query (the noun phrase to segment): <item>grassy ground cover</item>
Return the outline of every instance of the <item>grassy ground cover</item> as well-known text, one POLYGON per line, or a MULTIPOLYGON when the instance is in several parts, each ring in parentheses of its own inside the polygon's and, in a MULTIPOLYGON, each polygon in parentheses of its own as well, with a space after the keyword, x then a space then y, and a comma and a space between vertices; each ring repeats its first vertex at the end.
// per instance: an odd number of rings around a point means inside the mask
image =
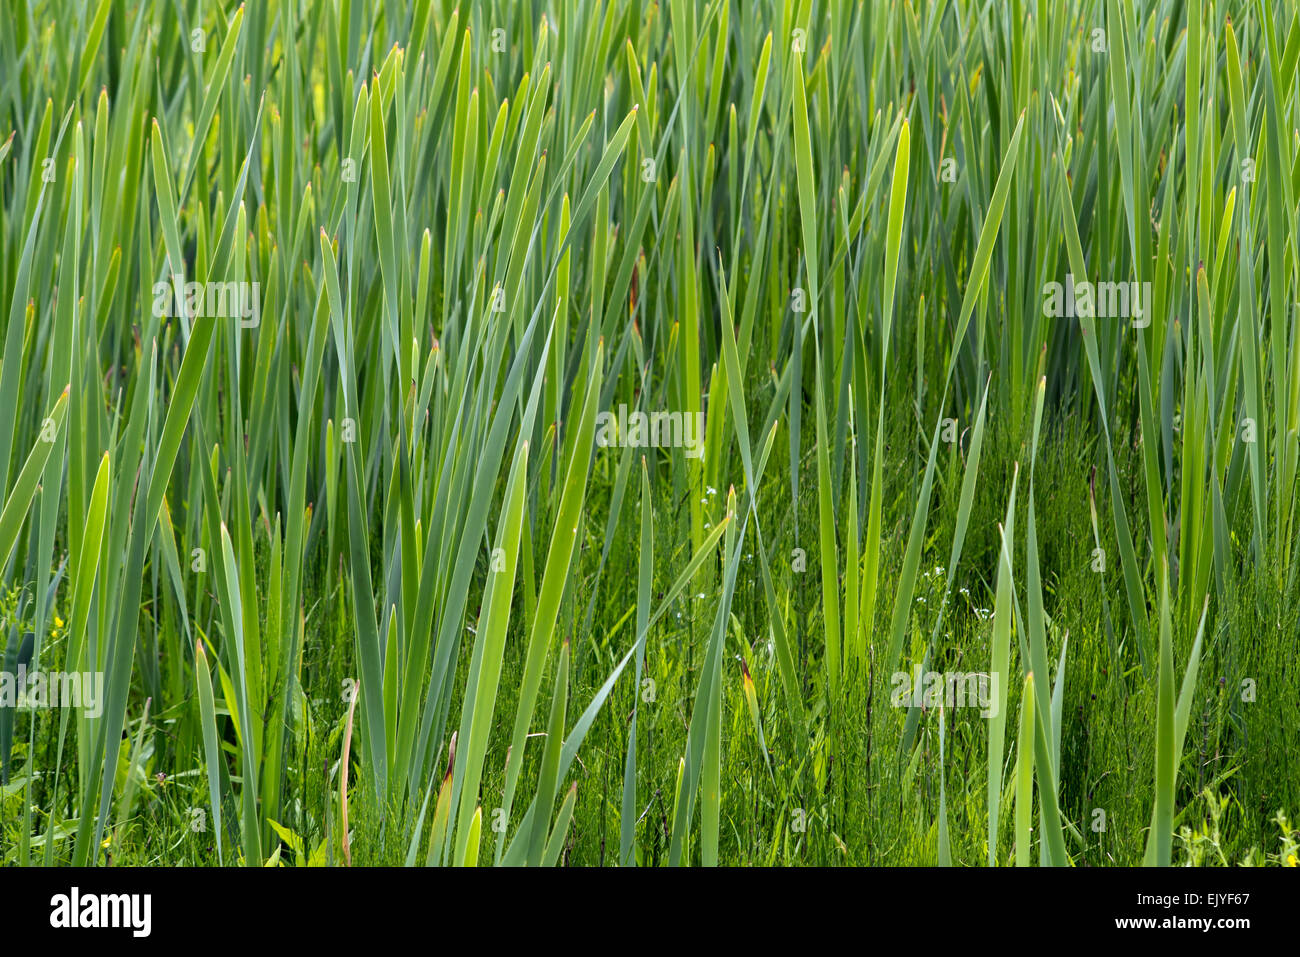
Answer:
POLYGON ((1300 15, 1293 0, 1063 0, 990 4, 708 0, 501 2, 11 0, 0 25, 0 629, 1 678, 75 673, 99 693, 76 708, 0 695, 0 857, 6 864, 1272 864, 1295 865, 1300 807, 1300 342, 1300 15))

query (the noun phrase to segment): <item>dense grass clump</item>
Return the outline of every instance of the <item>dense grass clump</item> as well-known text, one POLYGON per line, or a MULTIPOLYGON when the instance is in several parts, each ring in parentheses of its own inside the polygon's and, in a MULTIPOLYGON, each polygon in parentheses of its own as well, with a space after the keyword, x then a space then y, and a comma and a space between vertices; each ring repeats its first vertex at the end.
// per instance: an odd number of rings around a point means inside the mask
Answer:
POLYGON ((12 3, 0 26, 0 406, 10 423, 0 440, 0 858, 18 864, 1296 864, 1300 742, 1300 348, 1300 15, 1294 2, 1071 0, 1040 4, 736 2, 179 2, 12 3))

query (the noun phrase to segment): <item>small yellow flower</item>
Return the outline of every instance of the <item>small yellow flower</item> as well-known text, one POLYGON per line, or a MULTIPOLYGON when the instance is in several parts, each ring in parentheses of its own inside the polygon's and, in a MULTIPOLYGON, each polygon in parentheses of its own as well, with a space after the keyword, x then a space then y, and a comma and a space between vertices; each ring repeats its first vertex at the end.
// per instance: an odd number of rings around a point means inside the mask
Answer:
POLYGON ((56 629, 62 629, 64 626, 64 620, 56 614, 54 617, 54 624, 56 629))
POLYGON ((1297 857, 1294 853, 1288 855, 1285 866, 1292 867, 1297 867, 1297 857))

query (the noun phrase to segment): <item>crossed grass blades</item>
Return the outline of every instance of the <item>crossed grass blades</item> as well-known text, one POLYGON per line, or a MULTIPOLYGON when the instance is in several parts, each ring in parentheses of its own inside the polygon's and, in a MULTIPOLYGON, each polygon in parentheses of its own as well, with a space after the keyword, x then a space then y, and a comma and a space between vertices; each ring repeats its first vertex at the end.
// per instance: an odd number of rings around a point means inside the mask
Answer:
POLYGON ((6 305, 0 373, 4 667, 105 673, 103 711, 0 709, 0 850, 6 863, 195 864, 975 864, 1294 863, 1298 798, 1297 552, 1300 23, 1295 2, 786 3, 220 3, 10 2, 0 23, 0 301, 6 305), (705 454, 593 442, 597 416, 618 407, 706 415, 705 454), (1068 276, 1151 285, 1143 321, 1046 316, 1041 289, 1068 276), (890 675, 915 668, 997 674, 995 708, 889 707, 890 675), (154 311, 154 283, 257 283, 259 323, 154 311))

